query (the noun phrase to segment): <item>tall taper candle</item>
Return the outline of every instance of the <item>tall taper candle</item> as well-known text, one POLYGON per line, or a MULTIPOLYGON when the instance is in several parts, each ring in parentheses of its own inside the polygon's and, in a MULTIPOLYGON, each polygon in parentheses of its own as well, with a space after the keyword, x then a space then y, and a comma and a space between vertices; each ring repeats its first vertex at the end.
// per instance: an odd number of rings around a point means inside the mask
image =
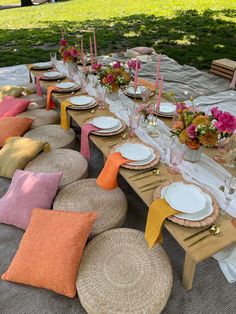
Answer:
POLYGON ((156 107, 156 111, 158 112, 160 108, 161 99, 163 88, 163 84, 164 76, 160 76, 160 84, 158 94, 156 107))
POLYGON ((94 53, 96 59, 97 57, 97 48, 96 35, 95 28, 93 32, 94 46, 94 53))
POLYGON ((157 64, 156 73, 156 78, 155 87, 157 90, 158 86, 160 77, 160 68, 161 54, 158 54, 157 64))
POLYGON ((134 82, 134 87, 136 93, 137 86, 138 72, 139 61, 137 57, 136 59, 135 73, 134 82))
POLYGON ((64 30, 62 26, 61 31, 61 39, 64 39, 64 30))
POLYGON ((81 57, 82 65, 85 66, 84 57, 83 44, 83 36, 81 39, 81 57))
POLYGON ((93 57, 93 48, 92 39, 90 36, 90 52, 91 64, 95 63, 94 62, 93 57))

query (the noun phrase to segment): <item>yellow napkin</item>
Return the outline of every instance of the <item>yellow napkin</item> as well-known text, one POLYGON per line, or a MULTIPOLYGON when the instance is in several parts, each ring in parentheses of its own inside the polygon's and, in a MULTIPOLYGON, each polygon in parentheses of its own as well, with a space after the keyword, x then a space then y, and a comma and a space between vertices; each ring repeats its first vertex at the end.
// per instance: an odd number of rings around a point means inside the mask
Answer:
POLYGON ((63 129, 68 130, 70 129, 70 124, 68 120, 67 111, 66 111, 68 106, 70 105, 70 102, 66 100, 61 103, 61 124, 60 124, 63 129))
POLYGON ((149 208, 146 225, 145 234, 145 238, 148 243, 149 248, 150 248, 157 242, 161 244, 162 244, 163 240, 161 232, 165 219, 175 214, 180 213, 180 212, 170 207, 166 200, 161 198, 152 202, 149 208))

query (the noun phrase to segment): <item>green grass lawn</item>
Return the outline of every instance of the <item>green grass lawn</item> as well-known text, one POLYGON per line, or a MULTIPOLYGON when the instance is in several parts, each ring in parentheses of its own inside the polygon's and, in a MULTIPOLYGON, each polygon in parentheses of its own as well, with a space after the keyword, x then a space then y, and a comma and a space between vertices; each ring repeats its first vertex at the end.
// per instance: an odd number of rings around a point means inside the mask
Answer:
MULTIPOLYGON (((47 60, 50 51, 57 50, 60 36, 60 29, 63 25, 72 44, 77 43, 81 34, 85 35, 85 43, 88 47, 89 32, 94 26, 97 31, 97 40, 100 53, 108 53, 112 51, 124 50, 134 46, 152 46, 159 52, 164 53, 182 63, 193 65, 202 69, 209 69, 212 60, 224 57, 235 59, 236 53, 236 0, 193 0, 189 1, 177 0, 65 0, 52 4, 46 4, 33 7, 4 10, 0 10, 0 66, 12 65, 47 60)), ((0 0, 0 5, 20 3, 16 0, 0 0)))

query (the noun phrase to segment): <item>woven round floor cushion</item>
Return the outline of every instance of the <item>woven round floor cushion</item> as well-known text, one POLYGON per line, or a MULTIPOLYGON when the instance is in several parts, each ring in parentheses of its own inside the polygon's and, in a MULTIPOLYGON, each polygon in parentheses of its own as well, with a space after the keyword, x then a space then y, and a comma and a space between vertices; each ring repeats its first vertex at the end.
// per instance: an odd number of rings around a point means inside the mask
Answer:
POLYGON ((161 312, 166 304, 170 294, 173 280, 172 269, 167 255, 160 245, 156 245, 151 249, 148 248, 143 232, 134 229, 120 228, 104 232, 97 236, 89 242, 84 251, 80 267, 76 284, 79 298, 82 305, 88 314, 156 314, 161 312))
POLYGON ((32 124, 32 128, 38 127, 40 126, 59 123, 60 119, 59 113, 54 110, 50 110, 48 111, 44 109, 35 109, 33 110, 29 110, 22 113, 17 116, 20 117, 25 117, 34 119, 33 123, 32 124))
POLYGON ((27 110, 42 109, 46 108, 46 98, 44 95, 43 97, 39 96, 36 94, 30 94, 32 95, 23 96, 22 98, 26 99, 30 99, 31 101, 31 102, 28 107, 27 110))
POLYGON ((65 148, 73 148, 75 145, 76 140, 75 137, 75 133, 72 129, 68 130, 65 130, 58 125, 44 125, 46 126, 41 126, 27 132, 24 136, 25 137, 49 143, 52 149, 65 148))
POLYGON ((96 179, 84 179, 86 180, 81 180, 68 185, 60 191, 57 195, 53 204, 53 209, 63 210, 82 211, 96 211, 98 215, 98 219, 96 221, 94 225, 90 236, 94 236, 104 231, 114 228, 121 227, 126 219, 127 211, 127 203, 126 198, 122 190, 118 188, 109 191, 101 188, 96 184, 96 179))
POLYGON ((39 155, 26 165, 25 170, 33 172, 41 172, 45 173, 54 172, 62 172, 63 174, 60 183, 60 188, 65 186, 78 180, 83 179, 87 177, 88 169, 88 163, 86 159, 78 152, 70 149, 54 149, 48 153, 43 152, 39 154, 39 155))

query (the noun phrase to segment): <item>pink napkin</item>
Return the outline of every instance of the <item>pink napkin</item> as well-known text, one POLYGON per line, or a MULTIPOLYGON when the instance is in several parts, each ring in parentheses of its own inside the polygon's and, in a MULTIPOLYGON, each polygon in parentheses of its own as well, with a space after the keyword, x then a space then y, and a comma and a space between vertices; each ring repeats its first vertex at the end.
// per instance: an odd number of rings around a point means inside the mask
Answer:
POLYGON ((36 90, 37 95, 41 97, 43 96, 43 94, 42 89, 40 83, 40 79, 43 77, 39 75, 38 74, 35 78, 36 90))
POLYGON ((100 130, 100 129, 91 124, 87 123, 86 125, 85 123, 81 129, 81 144, 80 153, 85 157, 90 160, 90 155, 89 138, 89 134, 90 132, 100 130))

